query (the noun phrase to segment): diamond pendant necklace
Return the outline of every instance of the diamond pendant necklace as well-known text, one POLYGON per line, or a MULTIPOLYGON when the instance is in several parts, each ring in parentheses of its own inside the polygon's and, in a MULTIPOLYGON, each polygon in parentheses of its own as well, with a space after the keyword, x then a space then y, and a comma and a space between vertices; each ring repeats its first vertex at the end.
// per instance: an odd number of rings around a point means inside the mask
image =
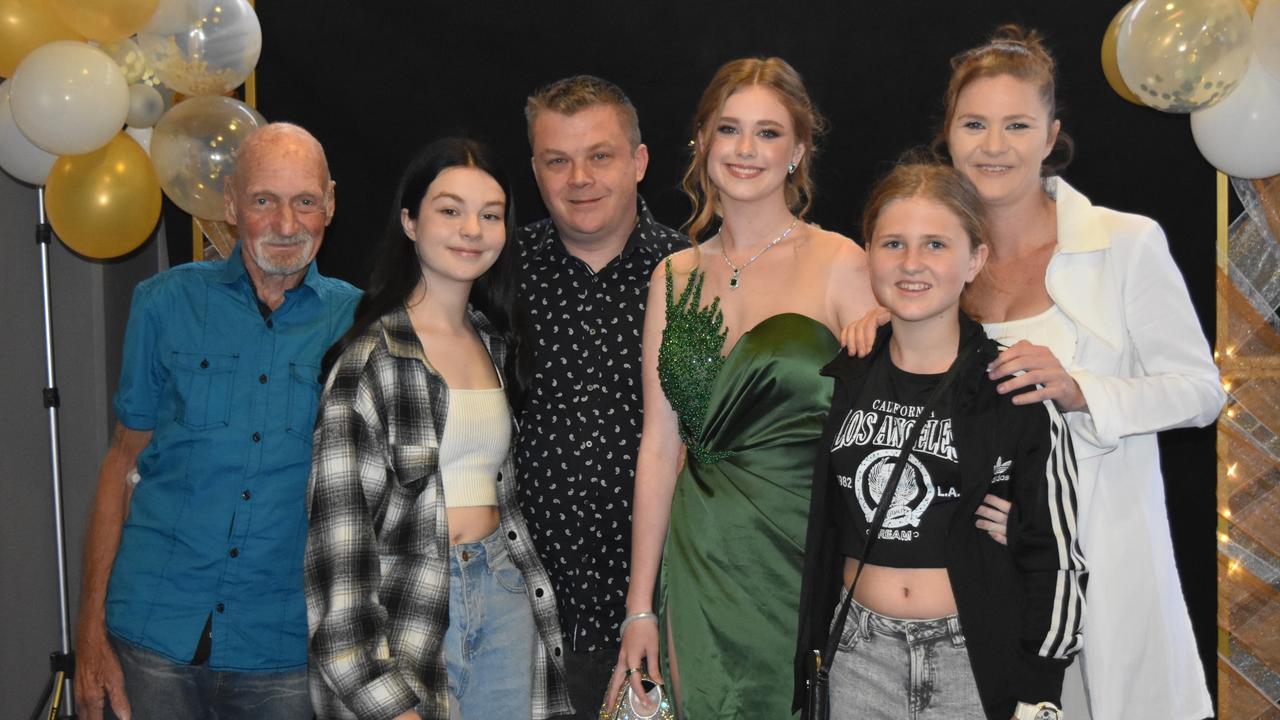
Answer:
MULTIPOLYGON (((730 290, 736 290, 740 285, 740 274, 757 260, 763 254, 789 236, 798 224, 798 218, 793 218, 791 225, 743 264, 740 268, 732 262, 725 251, 723 238, 721 244, 721 253, 724 260, 733 272, 729 281, 730 290)), ((723 232, 727 234, 727 229, 723 232)))

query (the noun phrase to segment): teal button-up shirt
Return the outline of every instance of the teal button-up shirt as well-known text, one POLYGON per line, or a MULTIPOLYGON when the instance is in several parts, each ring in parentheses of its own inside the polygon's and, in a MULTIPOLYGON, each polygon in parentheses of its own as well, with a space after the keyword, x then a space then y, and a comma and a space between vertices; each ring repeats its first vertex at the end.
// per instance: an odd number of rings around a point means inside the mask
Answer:
POLYGON ((182 663, 191 659, 207 619, 212 618, 211 668, 221 670, 274 670, 306 665, 307 622, 302 587, 302 561, 306 535, 305 495, 320 385, 319 370, 322 354, 350 326, 360 291, 345 282, 321 276, 312 263, 300 285, 286 292, 284 303, 264 319, 238 246, 228 260, 186 264, 141 282, 135 290, 125 342, 121 378, 114 405, 118 420, 130 429, 154 431, 151 441, 138 459, 139 483, 134 492, 108 589, 106 621, 114 634, 182 663))

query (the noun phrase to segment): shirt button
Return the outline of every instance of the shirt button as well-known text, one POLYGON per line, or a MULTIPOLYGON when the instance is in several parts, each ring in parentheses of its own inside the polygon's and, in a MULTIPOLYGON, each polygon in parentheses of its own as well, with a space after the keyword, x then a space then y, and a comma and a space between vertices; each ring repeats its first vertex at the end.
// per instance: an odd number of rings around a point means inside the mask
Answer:
POLYGON ((220 613, 224 613, 225 607, 223 603, 220 602, 215 605, 216 612, 220 613))
POLYGON ((543 597, 544 595, 544 590, 541 588, 537 588, 535 591, 535 596, 539 598, 543 597))
POLYGON ((273 320, 269 318, 268 318, 265 323, 267 328, 269 329, 273 328, 273 320))
POLYGON ((229 552, 229 556, 233 558, 234 558, 238 557, 239 553, 239 552, 238 548, 232 548, 229 552))
POLYGON ((209 367, 209 363, 207 359, 202 359, 200 366, 202 369, 206 369, 209 367))
POLYGON ((251 491, 247 489, 243 491, 241 496, 243 500, 247 501, 251 499, 252 495, 251 491))
POLYGON ((260 442, 261 438, 261 434, 258 432, 254 432, 252 436, 252 439, 254 443, 260 442))
POLYGON ((555 656, 559 657, 561 654, 561 648, 557 646, 554 650, 554 652, 555 656))
POLYGON ((508 533, 508 538, 512 540, 514 540, 517 538, 517 534, 513 531, 512 531, 508 533))
POLYGON ((261 384, 265 384, 268 382, 268 378, 266 374, 260 374, 258 380, 261 384))

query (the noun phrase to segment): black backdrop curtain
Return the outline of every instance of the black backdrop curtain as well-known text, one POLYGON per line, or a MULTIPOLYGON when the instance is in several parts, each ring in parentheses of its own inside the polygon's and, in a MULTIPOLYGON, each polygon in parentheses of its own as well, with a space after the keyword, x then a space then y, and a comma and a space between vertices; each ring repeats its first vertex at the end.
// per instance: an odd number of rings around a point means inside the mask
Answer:
MULTIPOLYGON (((1129 105, 1109 90, 1099 66, 1102 34, 1121 1, 1008 0, 845 2, 723 2, 703 0, 491 2, 334 2, 322 0, 257 0, 265 40, 258 71, 258 106, 268 119, 298 122, 316 134, 328 151, 337 189, 337 214, 320 254, 321 271, 362 285, 371 246, 386 227, 398 175, 411 153, 431 139, 460 130, 489 141, 507 161, 521 223, 544 216, 530 168, 522 103, 531 90, 556 78, 586 72, 609 78, 624 88, 637 106, 652 161, 641 189, 659 221, 678 227, 688 215, 688 205, 676 187, 687 157, 691 115, 700 92, 720 63, 746 55, 781 55, 801 72, 813 97, 831 123, 817 158, 818 193, 813 220, 855 238, 860 210, 872 180, 907 147, 928 142, 938 122, 952 54, 982 41, 1000 23, 1014 21, 1041 29, 1059 62, 1060 117, 1077 144, 1076 159, 1064 175, 1096 203, 1148 215, 1163 224, 1210 339, 1214 334, 1215 173, 1194 148, 1187 119, 1129 105)), ((1162 436, 1163 459, 1178 562, 1211 687, 1215 685, 1215 459, 1213 430, 1182 430, 1162 436)))

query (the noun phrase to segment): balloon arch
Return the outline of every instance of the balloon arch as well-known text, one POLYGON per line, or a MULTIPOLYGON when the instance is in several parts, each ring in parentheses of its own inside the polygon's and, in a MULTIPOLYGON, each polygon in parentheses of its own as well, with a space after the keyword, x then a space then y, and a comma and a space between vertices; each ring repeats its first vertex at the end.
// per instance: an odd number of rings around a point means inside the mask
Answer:
POLYGON ((234 168, 235 151, 247 133, 265 122, 260 114, 233 96, 254 70, 261 52, 262 32, 249 0, 0 0, 0 77, 9 78, 0 85, 0 167, 20 181, 44 187, 48 219, 58 237, 80 256, 104 260, 132 252, 152 234, 160 215, 162 192, 197 220, 221 221, 223 180, 234 168))

